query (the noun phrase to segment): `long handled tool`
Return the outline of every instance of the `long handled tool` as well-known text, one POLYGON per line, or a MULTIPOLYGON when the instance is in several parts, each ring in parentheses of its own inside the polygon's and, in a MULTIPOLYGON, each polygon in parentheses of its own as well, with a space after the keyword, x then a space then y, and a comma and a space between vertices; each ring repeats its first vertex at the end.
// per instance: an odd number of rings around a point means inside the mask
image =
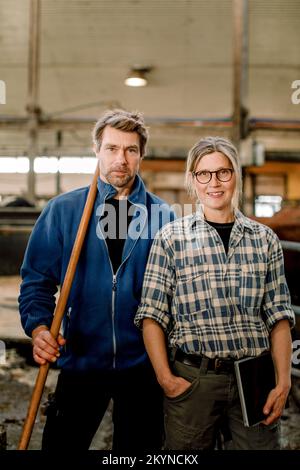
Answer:
MULTIPOLYGON (((96 196, 97 190, 97 178, 99 173, 98 164, 89 191, 77 233, 64 280, 54 314, 54 316, 50 331, 53 337, 57 339, 59 332, 69 294, 72 284, 80 254, 85 237, 96 196)), ((50 364, 48 361, 45 365, 41 365, 39 370, 29 406, 21 437, 19 444, 18 450, 26 450, 28 446, 31 436, 36 417, 49 369, 50 364)))

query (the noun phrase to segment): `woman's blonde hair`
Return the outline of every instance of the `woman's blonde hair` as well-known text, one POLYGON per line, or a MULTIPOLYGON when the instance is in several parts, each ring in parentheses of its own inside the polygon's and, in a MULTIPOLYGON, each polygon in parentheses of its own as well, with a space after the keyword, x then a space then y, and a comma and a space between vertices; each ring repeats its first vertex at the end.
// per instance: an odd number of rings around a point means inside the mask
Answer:
POLYGON ((193 173, 202 157, 215 152, 220 152, 230 160, 236 176, 236 185, 232 200, 232 208, 238 208, 240 200, 242 187, 242 174, 240 161, 237 150, 233 143, 226 139, 221 137, 216 137, 208 136, 197 142, 189 151, 187 160, 185 178, 185 185, 190 196, 193 197, 197 196, 197 195, 193 181, 193 173))

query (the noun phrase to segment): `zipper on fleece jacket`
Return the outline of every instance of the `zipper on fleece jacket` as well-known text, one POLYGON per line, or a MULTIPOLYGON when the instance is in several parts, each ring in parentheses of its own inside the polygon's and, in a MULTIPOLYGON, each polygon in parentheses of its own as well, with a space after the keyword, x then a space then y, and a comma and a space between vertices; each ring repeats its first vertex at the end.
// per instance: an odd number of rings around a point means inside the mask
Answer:
MULTIPOLYGON (((134 248, 136 244, 138 239, 135 240, 135 242, 132 247, 126 258, 122 261, 115 274, 113 268, 111 260, 109 254, 107 243, 105 238, 103 238, 107 252, 112 274, 112 327, 113 355, 113 369, 117 368, 116 367, 116 360, 117 346, 116 342, 115 323, 115 299, 117 288, 117 275, 122 265, 126 262, 134 248)), ((137 206, 143 209, 144 211, 144 209, 141 205, 137 204, 134 205, 137 206)), ((106 198, 105 196, 103 207, 106 202, 106 198)), ((103 233, 101 228, 101 224, 98 222, 99 223, 101 232, 103 233)), ((101 217, 102 213, 100 216, 101 217)))
POLYGON ((113 368, 117 367, 116 366, 116 343, 115 326, 114 321, 115 323, 115 295, 117 287, 116 284, 117 284, 116 275, 117 274, 113 274, 112 293, 112 322, 113 342, 113 354, 114 352, 113 359, 113 368))

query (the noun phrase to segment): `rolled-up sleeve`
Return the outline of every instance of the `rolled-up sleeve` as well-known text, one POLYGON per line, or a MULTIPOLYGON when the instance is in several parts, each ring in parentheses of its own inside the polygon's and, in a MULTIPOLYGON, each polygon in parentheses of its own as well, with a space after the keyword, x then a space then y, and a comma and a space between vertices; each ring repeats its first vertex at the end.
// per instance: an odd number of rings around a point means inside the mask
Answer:
POLYGON ((152 245, 145 273, 141 301, 135 319, 135 323, 140 329, 142 326, 142 322, 145 318, 154 319, 167 333, 172 327, 171 307, 173 296, 174 276, 175 276, 171 261, 169 250, 165 242, 162 237, 161 232, 158 232, 152 245))
POLYGON ((271 331, 274 326, 278 321, 288 319, 292 328, 295 324, 295 315, 291 306, 291 300, 289 290, 286 281, 284 269, 284 263, 283 252, 278 237, 273 233, 272 242, 270 245, 268 269, 266 277, 265 291, 263 307, 264 320, 269 331, 271 331))

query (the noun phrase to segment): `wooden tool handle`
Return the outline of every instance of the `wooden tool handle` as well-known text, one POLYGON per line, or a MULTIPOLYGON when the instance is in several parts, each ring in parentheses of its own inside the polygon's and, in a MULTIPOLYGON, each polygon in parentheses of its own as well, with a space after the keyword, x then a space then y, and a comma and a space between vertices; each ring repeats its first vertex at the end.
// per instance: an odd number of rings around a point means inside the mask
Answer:
MULTIPOLYGON (((92 183, 90 187, 86 202, 78 229, 76 237, 63 283, 58 301, 55 309, 53 321, 50 330, 53 337, 57 339, 64 314, 66 305, 74 277, 77 265, 93 208, 97 192, 97 179, 99 174, 98 161, 97 166, 92 183)), ((50 365, 48 361, 46 364, 40 366, 27 414, 19 444, 18 450, 26 450, 29 444, 30 439, 47 377, 50 365)))

